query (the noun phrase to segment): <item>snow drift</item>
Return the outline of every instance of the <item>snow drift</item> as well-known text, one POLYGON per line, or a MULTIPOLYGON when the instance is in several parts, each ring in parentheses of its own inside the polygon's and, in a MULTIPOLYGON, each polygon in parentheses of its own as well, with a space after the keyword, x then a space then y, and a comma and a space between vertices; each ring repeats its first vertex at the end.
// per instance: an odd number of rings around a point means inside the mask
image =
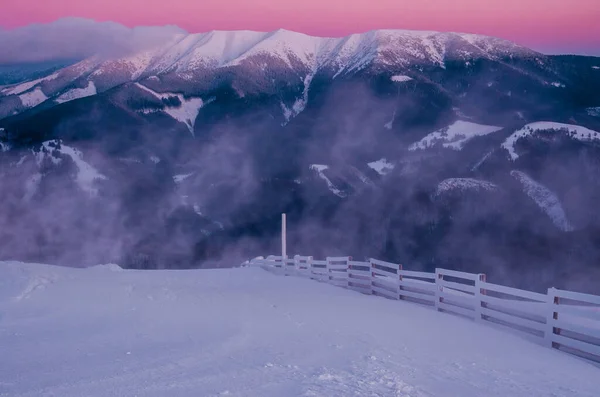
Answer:
POLYGON ((510 333, 437 312, 418 305, 372 297, 306 279, 276 276, 257 268, 189 271, 119 271, 114 265, 80 269, 8 262, 0 263, 0 344, 3 353, 0 362, 0 395, 21 396, 59 395, 63 396, 262 396, 462 396, 521 396, 561 394, 584 397, 597 396, 597 367, 570 356, 535 344, 510 333))

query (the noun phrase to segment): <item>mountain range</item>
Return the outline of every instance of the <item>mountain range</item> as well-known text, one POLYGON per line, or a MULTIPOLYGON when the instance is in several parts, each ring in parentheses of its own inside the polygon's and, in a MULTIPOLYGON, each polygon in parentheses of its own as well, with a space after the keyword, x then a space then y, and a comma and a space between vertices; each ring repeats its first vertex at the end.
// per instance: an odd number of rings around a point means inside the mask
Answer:
POLYGON ((146 40, 136 30, 123 45, 27 62, 4 60, 0 74, 0 176, 2 204, 0 211, 0 258, 85 265, 116 261, 130 267, 159 268, 209 267, 277 250, 280 212, 288 212, 290 252, 318 256, 342 254, 401 262, 412 269, 442 267, 484 272, 499 282, 542 289, 551 285, 588 291, 598 287, 590 275, 600 276, 600 217, 595 208, 600 192, 600 58, 569 55, 551 57, 502 39, 470 34, 383 30, 337 38, 319 38, 284 30, 266 33, 243 31, 190 34, 174 28, 155 28, 146 40))

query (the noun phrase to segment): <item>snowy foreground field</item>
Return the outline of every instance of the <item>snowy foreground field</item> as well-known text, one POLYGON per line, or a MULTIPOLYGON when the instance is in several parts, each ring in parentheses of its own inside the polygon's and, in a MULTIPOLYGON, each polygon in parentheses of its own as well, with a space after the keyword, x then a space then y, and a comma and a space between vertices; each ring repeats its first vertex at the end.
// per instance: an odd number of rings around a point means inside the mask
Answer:
POLYGON ((473 397, 490 396, 599 396, 600 369, 580 359, 535 344, 518 335, 442 313, 418 305, 369 296, 306 279, 276 276, 263 270, 251 268, 220 270, 176 271, 122 271, 116 266, 74 269, 0 261, 0 396, 261 396, 400 396, 404 397, 427 396, 473 397))

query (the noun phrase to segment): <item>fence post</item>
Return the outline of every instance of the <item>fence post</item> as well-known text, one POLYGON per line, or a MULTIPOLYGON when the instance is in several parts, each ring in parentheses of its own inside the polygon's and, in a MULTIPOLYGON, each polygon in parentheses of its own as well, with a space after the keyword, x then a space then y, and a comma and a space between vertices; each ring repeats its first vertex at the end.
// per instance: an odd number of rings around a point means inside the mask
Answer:
POLYGON ((475 281, 475 322, 479 322, 485 319, 481 309, 484 307, 484 303, 481 296, 486 294, 485 290, 482 287, 484 286, 481 284, 486 282, 486 274, 478 274, 478 278, 475 281))
POLYGON ((300 255, 296 254, 298 255, 295 255, 293 259, 294 259, 294 270, 296 274, 296 276, 300 275, 300 268, 301 264, 299 259, 300 255))
POLYGON ((369 258, 368 262, 369 264, 370 281, 371 287, 371 294, 373 295, 377 295, 377 292, 375 292, 374 287, 375 278, 374 267, 373 258, 369 258))
POLYGON ((441 309, 439 304, 442 302, 441 292, 443 287, 442 286, 440 282, 441 281, 443 281, 443 275, 438 271, 441 269, 436 268, 435 271, 435 286, 436 284, 435 293, 435 309, 438 311, 442 310, 441 309))
POLYGON ((285 276, 287 275, 287 256, 282 256, 281 265, 282 275, 285 276))
POLYGON ((403 269, 403 267, 400 263, 399 265, 398 274, 399 277, 398 278, 400 283, 398 286, 397 295, 398 293, 398 300, 403 300, 404 298, 404 297, 401 293, 402 289, 403 291, 403 287, 401 284, 403 280, 403 277, 401 273, 403 269))
POLYGON ((346 260, 346 284, 345 288, 349 289, 350 287, 350 275, 349 271, 351 268, 351 264, 352 258, 350 255, 346 260))
POLYGON ((553 335, 555 334, 554 320, 558 319, 558 313, 556 307, 559 303, 559 299, 556 288, 552 287, 553 288, 548 288, 547 295, 547 308, 545 318, 546 316, 546 329, 544 333, 545 344, 551 348, 557 347, 557 345, 554 341, 553 335))
POLYGON ((326 261, 327 277, 327 283, 331 284, 335 284, 333 282, 332 276, 333 278, 332 269, 332 262, 330 257, 326 257, 326 261))

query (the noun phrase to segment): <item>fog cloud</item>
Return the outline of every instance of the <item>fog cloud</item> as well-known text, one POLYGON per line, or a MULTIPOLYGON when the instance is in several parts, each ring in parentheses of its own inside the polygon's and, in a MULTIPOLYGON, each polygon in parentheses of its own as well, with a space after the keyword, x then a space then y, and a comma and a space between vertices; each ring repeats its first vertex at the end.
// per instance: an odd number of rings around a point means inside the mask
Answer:
POLYGON ((97 22, 92 20, 80 18, 64 18, 48 24, 34 24, 11 30, 0 30, 0 64, 8 64, 31 63, 64 60, 80 60, 96 54, 107 56, 125 54, 134 49, 142 49, 152 46, 157 46, 172 40, 179 34, 185 34, 185 31, 175 26, 129 28, 115 22, 97 22))

